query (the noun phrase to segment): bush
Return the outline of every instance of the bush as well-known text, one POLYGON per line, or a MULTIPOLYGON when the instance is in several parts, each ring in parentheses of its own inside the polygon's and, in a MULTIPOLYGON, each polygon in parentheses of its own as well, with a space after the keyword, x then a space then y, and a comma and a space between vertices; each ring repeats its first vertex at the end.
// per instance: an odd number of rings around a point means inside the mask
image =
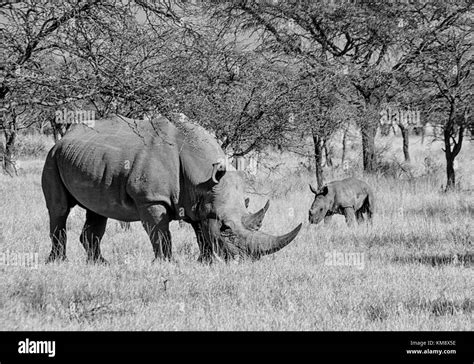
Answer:
POLYGON ((40 134, 33 135, 18 135, 16 140, 15 151, 15 157, 33 157, 37 158, 45 155, 53 143, 51 139, 44 135, 40 134))
POLYGON ((433 159, 431 156, 426 156, 423 163, 425 171, 425 173, 424 174, 429 176, 436 175, 441 172, 442 168, 442 164, 433 159))
POLYGON ((410 179, 414 178, 414 174, 411 166, 407 163, 402 163, 395 159, 388 160, 378 159, 375 165, 374 171, 380 176, 386 177, 390 177, 398 179, 404 177, 410 179))

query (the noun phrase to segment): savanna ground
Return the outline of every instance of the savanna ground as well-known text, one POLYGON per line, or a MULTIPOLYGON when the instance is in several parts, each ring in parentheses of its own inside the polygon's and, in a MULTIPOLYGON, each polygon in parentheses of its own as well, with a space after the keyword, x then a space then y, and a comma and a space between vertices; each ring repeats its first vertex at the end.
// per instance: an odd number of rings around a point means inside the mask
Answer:
MULTIPOLYGON (((107 266, 86 265, 84 251, 78 239, 84 220, 84 212, 76 207, 68 223, 68 262, 49 265, 43 264, 50 250, 47 213, 41 189, 40 178, 44 158, 22 158, 20 177, 0 176, 0 253, 38 253, 39 265, 30 267, 7 264, 0 265, 0 328, 4 330, 472 330, 473 294, 474 158, 474 146, 467 141, 458 159, 457 177, 461 184, 459 191, 448 193, 440 192, 445 179, 442 143, 421 143, 419 137, 411 137, 412 164, 401 170, 396 163, 386 163, 385 175, 362 176, 376 191, 376 211, 373 226, 346 227, 342 216, 334 218, 330 226, 306 224, 312 197, 307 184, 315 180, 294 156, 273 154, 268 162, 279 161, 280 166, 267 175, 268 170, 260 171, 250 190, 250 210, 255 211, 270 197, 272 202, 261 230, 275 234, 285 233, 302 221, 304 225, 296 240, 280 252, 256 262, 218 263, 208 266, 197 263, 198 248, 191 228, 172 222, 174 263, 151 263, 153 257, 151 245, 140 224, 135 222, 129 232, 123 230, 111 219, 101 249, 111 264, 107 266), (326 254, 331 252, 348 253, 363 253, 364 267, 326 265, 326 254)), ((352 174, 360 176, 359 147, 355 138, 351 144, 348 169, 326 170, 327 181, 352 174)), ((378 144, 387 146, 384 156, 389 161, 394 158, 401 159, 401 139, 392 137, 378 139, 378 144)), ((340 150, 335 150, 335 163, 340 162, 340 150)))

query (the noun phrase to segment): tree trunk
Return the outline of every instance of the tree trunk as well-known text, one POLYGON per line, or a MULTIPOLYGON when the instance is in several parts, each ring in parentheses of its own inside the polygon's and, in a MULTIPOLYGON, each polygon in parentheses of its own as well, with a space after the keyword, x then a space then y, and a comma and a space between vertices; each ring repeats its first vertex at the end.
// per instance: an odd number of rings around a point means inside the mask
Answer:
POLYGON ((409 129, 403 126, 404 125, 399 125, 400 131, 401 129, 401 133, 403 140, 403 148, 404 158, 405 162, 410 162, 409 145, 409 129))
POLYGON ((457 143, 455 138, 456 134, 454 123, 451 119, 452 117, 451 115, 449 122, 445 125, 443 135, 444 133, 444 141, 445 147, 444 149, 446 161, 446 168, 447 176, 446 191, 453 190, 456 186, 454 165, 454 161, 456 157, 459 153, 461 149, 463 140, 464 129, 465 129, 464 125, 460 126, 457 132, 457 143))
POLYGON ((49 120, 53 131, 53 135, 55 143, 60 140, 61 140, 67 130, 67 125, 69 124, 60 123, 56 122, 56 121, 55 117, 51 117, 49 120))
POLYGON ((344 131, 343 135, 342 144, 342 150, 341 165, 344 166, 345 158, 346 158, 346 154, 347 136, 348 131, 347 127, 344 131))
POLYGON ((14 154, 16 137, 17 133, 15 121, 11 121, 5 124, 4 134, 6 142, 3 158, 3 167, 2 165, 4 171, 11 176, 17 175, 17 173, 14 154))
POLYGON ((326 165, 329 167, 331 167, 333 166, 332 157, 332 149, 327 140, 325 140, 324 143, 324 149, 326 165))
POLYGON ((363 164, 363 168, 365 172, 371 173, 374 171, 375 167, 376 156, 375 151, 375 137, 377 129, 377 125, 373 123, 369 122, 362 124, 361 128, 362 140, 363 164))
POLYGON ((322 165, 322 164, 323 142, 321 137, 313 130, 314 155, 315 157, 315 171, 318 187, 318 188, 324 185, 324 181, 322 165))
POLYGON ((455 177, 454 162, 454 158, 451 153, 445 153, 446 161, 447 182, 446 186, 446 190, 453 190, 455 187, 455 177))

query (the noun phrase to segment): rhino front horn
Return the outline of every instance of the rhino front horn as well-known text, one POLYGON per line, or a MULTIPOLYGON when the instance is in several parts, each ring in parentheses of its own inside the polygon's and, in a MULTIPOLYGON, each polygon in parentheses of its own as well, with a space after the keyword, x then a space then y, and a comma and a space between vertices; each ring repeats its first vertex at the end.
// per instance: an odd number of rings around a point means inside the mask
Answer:
POLYGON ((280 250, 293 241, 300 231, 302 224, 300 223, 293 231, 281 236, 274 236, 257 231, 252 232, 250 231, 242 231, 238 233, 241 237, 244 249, 249 256, 257 260, 261 256, 274 253, 280 250))

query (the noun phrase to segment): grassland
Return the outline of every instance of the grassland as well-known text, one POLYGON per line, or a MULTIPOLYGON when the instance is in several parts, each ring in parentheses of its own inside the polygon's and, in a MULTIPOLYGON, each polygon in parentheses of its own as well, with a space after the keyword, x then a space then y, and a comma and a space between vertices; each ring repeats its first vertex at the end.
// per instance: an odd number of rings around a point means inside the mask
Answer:
MULTIPOLYGON (((270 195, 273 201, 261 230, 275 234, 287 232, 299 222, 306 223, 296 240, 280 252, 256 262, 218 263, 208 266, 197 263, 198 249, 191 227, 172 224, 174 262, 153 264, 151 245, 139 223, 132 224, 131 232, 122 230, 116 221, 110 221, 102 245, 103 255, 112 263, 108 266, 86 265, 84 251, 78 240, 85 214, 77 207, 69 220, 68 263, 43 265, 50 249, 47 214, 40 184, 42 158, 22 161, 23 172, 16 179, 0 175, 0 253, 38 253, 39 264, 29 267, 6 264, 0 265, 0 329, 5 330, 472 330, 474 274, 472 263, 473 253, 474 199, 473 195, 474 151, 472 144, 466 143, 459 158, 458 177, 462 183, 458 192, 442 193, 439 188, 444 181, 443 159, 439 144, 423 145, 413 140, 411 175, 363 177, 374 187, 377 201, 374 225, 346 228, 343 217, 336 217, 330 226, 307 226, 307 213, 312 197, 306 184, 313 178, 290 157, 283 163, 285 167, 270 175, 262 175, 253 183, 250 210, 257 210, 270 195), (330 252, 363 253, 364 267, 332 266, 325 264, 325 255, 330 252), (423 165, 427 156, 438 163, 438 167, 423 165)), ((358 146, 354 145, 350 170, 327 170, 328 180, 348 174, 358 174, 358 146)), ((387 156, 400 156, 400 140, 393 138, 379 141, 390 146, 387 156)))

